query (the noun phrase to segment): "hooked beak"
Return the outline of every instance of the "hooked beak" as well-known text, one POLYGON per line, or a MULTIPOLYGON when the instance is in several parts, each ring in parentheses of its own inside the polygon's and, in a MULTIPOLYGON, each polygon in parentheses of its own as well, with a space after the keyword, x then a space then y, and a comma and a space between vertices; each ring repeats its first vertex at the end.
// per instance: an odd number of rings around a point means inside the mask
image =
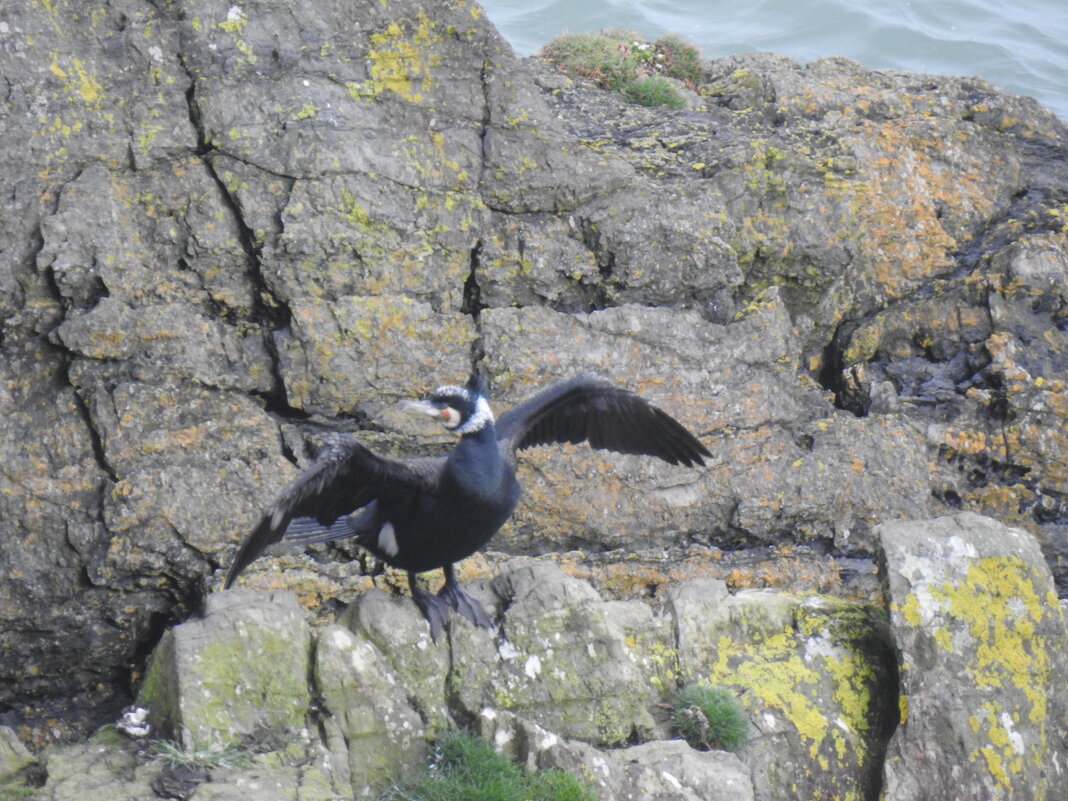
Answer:
POLYGON ((427 400, 406 400, 401 403, 402 408, 410 411, 419 412, 430 416, 439 418, 444 416, 443 410, 427 400))

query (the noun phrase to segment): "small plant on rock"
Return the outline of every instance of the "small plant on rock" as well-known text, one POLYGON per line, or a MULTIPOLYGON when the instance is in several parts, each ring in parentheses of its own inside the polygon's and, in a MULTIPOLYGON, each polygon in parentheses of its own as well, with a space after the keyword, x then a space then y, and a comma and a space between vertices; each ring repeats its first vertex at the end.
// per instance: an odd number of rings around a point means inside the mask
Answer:
POLYGON ((624 88, 623 93, 628 99, 637 104, 651 107, 663 105, 673 109, 683 108, 684 103, 683 99, 669 81, 662 77, 657 76, 640 79, 624 88))
POLYGON ((691 746, 703 750, 721 750, 736 751, 746 744, 748 736, 748 717, 742 705, 732 693, 725 688, 703 682, 683 687, 677 694, 672 708, 676 727, 691 746))
POLYGON ((597 801, 592 788, 565 772, 556 769, 526 776, 520 767, 479 738, 462 732, 451 732, 439 740, 428 776, 417 784, 405 786, 395 786, 380 797, 380 801, 597 801))
POLYGON ((684 104, 683 97, 668 79, 676 79, 695 89, 702 73, 699 51, 677 35, 666 35, 651 43, 643 40, 636 33, 615 29, 606 29, 598 33, 566 33, 549 42, 542 50, 541 57, 572 76, 590 79, 603 88, 621 92, 633 102, 648 106, 665 105, 671 108, 681 108, 684 104))
POLYGON ((158 738, 149 744, 149 753, 156 759, 173 768, 196 769, 243 767, 252 764, 252 758, 248 750, 219 745, 193 749, 187 749, 177 742, 158 738))

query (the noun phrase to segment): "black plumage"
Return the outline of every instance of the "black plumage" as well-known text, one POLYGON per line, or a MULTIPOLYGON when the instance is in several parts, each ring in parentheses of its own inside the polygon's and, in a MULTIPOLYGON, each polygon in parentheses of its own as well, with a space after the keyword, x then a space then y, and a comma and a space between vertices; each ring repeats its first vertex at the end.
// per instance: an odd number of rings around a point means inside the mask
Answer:
POLYGON ((702 464, 709 451, 681 424, 637 394, 588 374, 554 384, 494 419, 480 374, 474 372, 464 387, 442 387, 409 407, 429 414, 461 437, 447 456, 396 459, 373 453, 352 436, 333 441, 319 454, 314 464, 289 484, 238 549, 225 581, 225 588, 271 544, 284 539, 301 544, 351 537, 386 563, 407 571, 412 595, 429 622, 436 639, 451 607, 477 625, 492 627, 492 622, 480 605, 462 591, 452 566, 486 544, 514 511, 521 490, 516 478, 516 451, 545 444, 588 442, 593 448, 657 457, 670 463, 690 467, 702 464), (446 582, 436 597, 417 586, 416 573, 442 567, 446 582))

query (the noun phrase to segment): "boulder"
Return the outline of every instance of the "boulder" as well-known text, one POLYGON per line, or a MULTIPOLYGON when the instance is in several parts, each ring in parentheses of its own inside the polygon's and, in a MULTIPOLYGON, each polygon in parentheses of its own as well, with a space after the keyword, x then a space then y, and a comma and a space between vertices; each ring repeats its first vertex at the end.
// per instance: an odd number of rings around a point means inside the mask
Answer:
POLYGON ((20 770, 27 765, 33 762, 33 756, 11 728, 6 726, 0 726, 0 780, 5 779, 20 770))
POLYGON ((138 701, 150 711, 149 720, 155 735, 176 739, 185 749, 245 746, 280 734, 291 735, 304 727, 311 700, 309 680, 311 638, 300 607, 292 594, 282 592, 263 594, 242 589, 209 596, 203 619, 190 620, 168 631, 152 655, 138 701))
POLYGON ((1051 576, 1034 536, 972 513, 926 521, 885 523, 878 530, 894 638, 899 660, 901 721, 890 742, 884 772, 886 801, 972 798, 1056 798, 1065 786, 1064 669, 1066 625, 1054 592, 1051 576))
POLYGON ((800 597, 765 591, 744 591, 729 596, 720 580, 702 579, 680 585, 669 593, 667 607, 676 627, 680 683, 705 681, 735 690, 749 713, 754 732, 741 755, 752 771, 755 799, 846 797, 868 797, 878 792, 883 754, 896 720, 896 686, 891 643, 879 609, 820 596, 800 597))

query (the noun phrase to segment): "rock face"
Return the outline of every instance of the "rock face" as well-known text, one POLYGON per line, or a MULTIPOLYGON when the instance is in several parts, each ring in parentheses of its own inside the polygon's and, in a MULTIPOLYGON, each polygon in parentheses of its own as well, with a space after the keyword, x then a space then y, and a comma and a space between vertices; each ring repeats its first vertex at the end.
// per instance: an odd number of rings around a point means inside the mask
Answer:
POLYGON ((1044 561, 1033 536, 966 512, 955 517, 931 521, 887 523, 878 528, 889 591, 891 621, 899 654, 902 721, 890 743, 885 770, 887 801, 906 801, 911 799, 1012 798, 1056 799, 1068 778, 1068 694, 1064 683, 1066 629, 1044 561))
POLYGON ((656 603, 610 600, 547 561, 519 557, 501 565, 498 578, 471 585, 499 625, 490 632, 454 615, 438 643, 410 599, 368 590, 333 624, 308 630, 292 594, 236 591, 210 595, 205 617, 173 627, 155 651, 140 698, 163 733, 180 731, 204 754, 206 745, 228 745, 231 763, 180 772, 113 736, 51 753, 43 797, 56 801, 79 798, 86 786, 101 797, 136 799, 176 785, 191 799, 245 798, 250 788, 279 799, 364 798, 388 782, 402 782, 426 768, 429 741, 458 724, 474 731, 529 770, 561 768, 593 785, 601 801, 677 801, 974 798, 1055 800, 1066 778, 1068 693, 1059 678, 1068 663, 1068 631, 1035 537, 970 513, 877 527, 889 609, 824 596, 748 590, 730 593, 723 581, 701 578, 679 584, 656 603), (738 754, 696 751, 676 735, 665 711, 678 685, 707 680, 734 690, 749 717, 749 740, 738 754))
POLYGON ((237 591, 208 596, 205 617, 168 630, 153 655, 139 700, 151 711, 149 721, 155 734, 176 740, 189 750, 234 746, 263 731, 300 729, 310 703, 308 680, 311 639, 300 607, 293 595, 237 591))
MULTIPOLYGON (((699 108, 678 112, 644 109, 514 57, 475 4, 467 2, 104 0, 90 8, 72 0, 13 0, 0 11, 5 143, 0 248, 0 701, 17 722, 86 688, 120 699, 166 625, 187 617, 256 515, 313 451, 324 423, 362 431, 378 448, 435 451, 444 441, 401 425, 393 401, 463 378, 475 360, 488 366, 497 402, 506 406, 549 380, 592 369, 639 390, 698 432, 715 457, 699 473, 589 452, 537 451, 524 464, 525 501, 493 546, 511 555, 582 548, 599 571, 613 551, 644 562, 650 581, 614 583, 633 599, 672 575, 664 550, 802 546, 828 589, 841 589, 837 559, 871 559, 876 523, 968 509, 1036 533, 1063 592, 1068 551, 1066 366, 1068 133, 1033 101, 1006 95, 978 80, 877 72, 835 58, 804 65, 763 53, 707 63, 699 108)), ((616 706, 586 725, 608 740, 639 719, 623 667, 601 687, 616 706)), ((507 695, 524 670, 461 688, 507 695)), ((597 647, 615 647, 609 619, 591 631, 597 647)), ((809 731, 798 747, 839 748, 809 731)))
POLYGON ((701 578, 679 586, 662 604, 652 606, 640 601, 604 601, 588 583, 569 576, 550 563, 518 558, 502 566, 499 577, 472 590, 502 617, 499 631, 487 632, 453 616, 446 641, 435 643, 412 601, 373 590, 360 597, 345 615, 344 624, 324 627, 316 637, 312 690, 277 693, 279 685, 303 675, 296 660, 308 651, 304 632, 290 624, 292 595, 277 610, 283 622, 266 617, 265 609, 281 600, 246 591, 213 595, 205 618, 174 627, 154 654, 140 699, 163 722, 171 709, 182 709, 181 727, 199 743, 245 744, 304 727, 303 715, 294 716, 303 697, 311 731, 322 731, 336 786, 350 786, 358 798, 374 784, 402 777, 425 763, 426 740, 459 722, 476 723, 488 739, 531 767, 561 767, 593 780, 605 800, 641 797, 642 786, 655 797, 708 799, 748 793, 756 799, 876 796, 882 754, 896 714, 893 657, 886 627, 873 626, 874 608, 817 596, 797 597, 770 592, 728 593, 723 582, 701 578), (681 741, 655 741, 635 749, 613 750, 626 742, 672 732, 662 708, 679 684, 706 679, 736 690, 754 721, 751 740, 741 756, 697 752, 681 741), (211 650, 251 656, 240 676, 199 655, 211 650), (260 643, 281 641, 290 632, 289 660, 255 658, 260 643), (231 693, 219 686, 223 674, 233 675, 231 693), (246 710, 256 712, 259 728, 248 727, 246 710), (217 715, 218 699, 225 699, 227 714, 217 715), (306 702, 312 695, 319 700, 314 712, 306 702), (674 788, 664 772, 682 783, 674 788), (612 768, 596 768, 608 758, 612 768))

